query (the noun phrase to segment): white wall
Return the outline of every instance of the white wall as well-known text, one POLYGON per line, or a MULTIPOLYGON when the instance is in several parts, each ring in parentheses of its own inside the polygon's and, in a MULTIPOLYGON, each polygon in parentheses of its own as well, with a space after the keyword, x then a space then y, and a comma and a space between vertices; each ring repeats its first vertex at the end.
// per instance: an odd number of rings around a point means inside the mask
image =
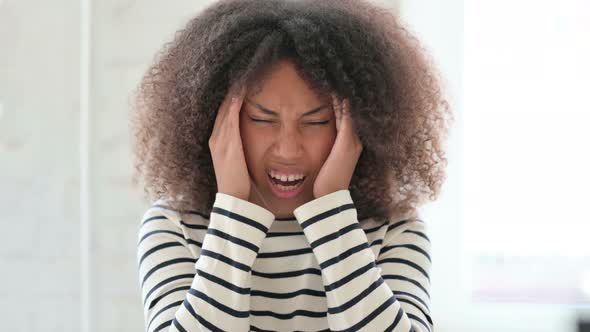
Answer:
MULTIPOLYGON (((521 248, 522 254, 553 248, 581 255, 588 252, 584 245, 588 218, 583 201, 587 195, 579 188, 587 188, 587 154, 578 152, 587 149, 587 139, 581 139, 587 132, 587 99, 581 90, 587 90, 588 52, 588 4, 582 0, 562 1, 470 1, 454 0, 442 1, 402 0, 401 14, 434 55, 446 77, 458 122, 449 142, 449 177, 443 198, 428 206, 428 218, 432 227, 433 255, 432 288, 433 312, 437 331, 470 332, 520 331, 525 332, 559 332, 574 331, 577 311, 582 315, 585 306, 587 316, 589 306, 583 304, 479 303, 471 298, 471 284, 475 266, 472 248, 483 241, 499 253, 514 247, 521 248)), ((534 286, 538 278, 533 269, 527 277, 534 286)), ((510 280, 510 270, 499 271, 510 280)), ((549 272, 560 267, 546 266, 549 272)), ((562 294, 560 299, 567 299, 569 294, 562 294)))
POLYGON ((448 142, 448 178, 443 187, 443 192, 438 200, 426 205, 423 212, 424 218, 430 225, 433 263, 431 272, 432 302, 433 319, 438 332, 478 331, 465 323, 468 292, 467 254, 464 248, 462 201, 463 190, 462 185, 463 117, 463 79, 462 75, 463 63, 463 0, 434 1, 414 0, 402 0, 400 9, 401 17, 422 42, 424 46, 432 55, 445 80, 445 86, 455 118, 455 123, 451 130, 448 142))
POLYGON ((0 2, 0 189, 0 258, 2 275, 0 285, 0 310, 2 314, 2 330, 11 331, 109 331, 143 331, 142 309, 135 261, 138 224, 145 207, 129 183, 131 168, 128 126, 129 96, 155 52, 185 21, 202 7, 205 2, 181 1, 166 3, 159 1, 142 2, 57 0, 52 2, 6 0, 0 2), (82 21, 84 6, 88 6, 90 22, 82 21), (89 201, 82 212, 80 206, 87 197, 89 201), (80 142, 80 137, 88 137, 87 146, 80 142), (88 65, 88 72, 81 70, 80 65, 88 65), (80 243, 87 236, 90 242, 80 243), (86 92, 79 90, 88 84, 86 92))
POLYGON ((0 308, 3 331, 78 331, 79 322, 79 231, 78 216, 79 212, 78 129, 79 116, 78 111, 78 44, 79 8, 77 2, 72 0, 40 1, 7 1, 0 1, 0 248, 0 308))
POLYGON ((143 329, 143 317, 136 263, 136 246, 139 222, 147 206, 140 201, 140 193, 128 185, 132 169, 129 143, 128 122, 129 105, 131 94, 158 49, 173 37, 174 32, 183 26, 188 19, 199 11, 206 2, 184 1, 163 2, 159 1, 125 2, 110 0, 106 1, 91 1, 92 23, 91 27, 90 110, 90 160, 89 164, 90 226, 90 292, 89 325, 90 331, 138 331, 143 329))

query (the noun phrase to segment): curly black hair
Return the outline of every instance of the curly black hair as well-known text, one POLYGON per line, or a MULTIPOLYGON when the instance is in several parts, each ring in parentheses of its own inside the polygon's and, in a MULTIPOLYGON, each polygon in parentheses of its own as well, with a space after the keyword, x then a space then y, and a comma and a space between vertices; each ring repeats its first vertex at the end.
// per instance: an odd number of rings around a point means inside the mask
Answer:
POLYGON ((349 187, 360 220, 371 217, 387 221, 395 216, 412 214, 426 199, 435 200, 446 177, 447 160, 445 156, 444 145, 453 116, 442 91, 441 79, 430 56, 417 39, 403 26, 395 13, 364 0, 290 0, 222 0, 206 8, 175 34, 173 40, 163 46, 137 88, 131 114, 134 166, 133 185, 143 180, 144 198, 152 202, 160 198, 169 199, 169 206, 180 211, 190 211, 209 216, 218 189, 208 143, 219 106, 233 83, 257 84, 277 61, 288 58, 293 61, 301 77, 320 94, 335 94, 350 101, 351 115, 364 148, 358 162, 349 187))

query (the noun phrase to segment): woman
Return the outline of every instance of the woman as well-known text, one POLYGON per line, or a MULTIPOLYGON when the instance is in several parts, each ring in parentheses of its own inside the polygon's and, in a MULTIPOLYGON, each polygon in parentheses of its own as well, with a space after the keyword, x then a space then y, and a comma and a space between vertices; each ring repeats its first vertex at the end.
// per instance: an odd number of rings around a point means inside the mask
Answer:
POLYGON ((290 1, 274 0, 231 0, 217 2, 192 19, 161 52, 139 86, 133 119, 136 184, 140 178, 151 206, 144 214, 139 232, 138 257, 139 277, 147 331, 319 331, 434 331, 430 306, 430 243, 425 222, 418 217, 417 206, 437 197, 444 179, 446 162, 443 146, 452 116, 445 101, 436 71, 417 41, 399 23, 392 13, 361 0, 290 1))

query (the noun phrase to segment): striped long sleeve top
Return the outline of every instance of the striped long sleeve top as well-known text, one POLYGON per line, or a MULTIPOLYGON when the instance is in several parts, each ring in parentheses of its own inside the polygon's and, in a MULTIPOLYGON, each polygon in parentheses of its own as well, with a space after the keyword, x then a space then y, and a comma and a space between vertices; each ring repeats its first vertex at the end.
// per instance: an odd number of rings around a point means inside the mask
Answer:
POLYGON ((293 219, 276 219, 270 211, 248 201, 217 192, 209 219, 199 213, 179 213, 156 201, 145 213, 139 226, 137 262, 146 331, 374 331, 433 332, 434 328, 430 310, 430 242, 424 221, 404 219, 377 223, 372 218, 360 223, 349 190, 341 190, 312 200, 295 209, 293 219))

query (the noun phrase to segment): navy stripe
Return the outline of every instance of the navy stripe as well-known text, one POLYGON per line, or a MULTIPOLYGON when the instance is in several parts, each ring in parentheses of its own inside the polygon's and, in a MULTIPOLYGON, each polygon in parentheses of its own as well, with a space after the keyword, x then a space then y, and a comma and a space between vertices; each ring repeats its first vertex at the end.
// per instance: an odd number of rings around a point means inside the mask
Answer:
POLYGON ((303 231, 300 231, 296 232, 271 232, 267 233, 266 237, 268 238, 275 237, 291 236, 304 235, 304 233, 303 231))
POLYGON ((385 282, 381 277, 375 281, 369 286, 365 289, 359 294, 347 302, 337 307, 328 308, 328 313, 333 314, 340 313, 348 309, 356 304, 360 302, 376 289, 385 282))
POLYGON ((383 240, 381 239, 378 239, 374 240, 372 243, 371 241, 370 247, 374 246, 375 245, 382 244, 383 240))
POLYGON ((384 223, 380 225, 372 228, 367 229, 363 229, 363 230, 366 234, 371 233, 372 233, 379 230, 379 229, 384 228, 382 227, 388 224, 384 223))
POLYGON ((230 307, 225 305, 200 291, 190 287, 189 292, 190 294, 201 299, 202 300, 215 307, 219 310, 224 312, 232 316, 239 318, 249 318, 249 311, 241 311, 233 309, 230 307))
POLYGON ((331 216, 347 210, 350 209, 355 209, 354 204, 350 203, 349 204, 345 204, 335 208, 331 209, 313 217, 301 223, 302 230, 317 222, 323 219, 325 219, 331 216))
POLYGON ((260 332, 277 332, 274 330, 265 330, 257 327, 253 325, 250 325, 250 327, 249 331, 260 332))
POLYGON ((139 246, 143 240, 152 235, 157 234, 163 233, 170 234, 174 235, 186 241, 186 240, 182 234, 171 231, 165 230, 156 230, 147 233, 141 238, 137 245, 139 246))
POLYGON ((207 235, 208 234, 214 235, 246 248, 256 253, 259 251, 259 247, 249 242, 237 237, 235 237, 229 234, 219 230, 213 228, 209 228, 207 231, 207 235))
POLYGON ((281 222, 286 221, 284 222, 292 221, 296 221, 296 218, 275 218, 275 221, 279 221, 281 222))
POLYGON ((260 230, 261 231, 266 234, 268 232, 268 228, 266 227, 262 224, 254 220, 238 214, 218 207, 213 207, 211 212, 214 213, 222 215, 243 223, 260 230))
MULTIPOLYGON (((399 323, 401 319, 404 312, 402 308, 401 307, 398 311, 396 316, 393 322, 392 323, 385 331, 389 332, 394 330, 397 326, 399 323)), ((413 332, 413 327, 410 327, 410 332, 413 332)))
POLYGON ((386 222, 381 225, 368 229, 365 230, 365 233, 371 233, 380 229, 385 225, 389 225, 386 232, 388 232, 405 224, 409 222, 419 222, 423 223, 423 221, 418 219, 414 220, 405 220, 399 221, 393 224, 389 224, 386 222))
POLYGON ((362 251, 366 249, 369 249, 367 241, 356 246, 351 248, 340 254, 319 264, 320 268, 323 270, 330 266, 339 262, 354 254, 355 253, 362 251))
POLYGON ((398 228, 403 225, 409 222, 408 220, 403 220, 398 222, 397 222, 388 226, 387 230, 387 234, 388 233, 394 229, 398 228))
POLYGON ((159 215, 157 216, 153 216, 143 220, 141 223, 141 225, 144 225, 149 222, 156 220, 166 220, 168 219, 164 216, 159 215))
POLYGON ((284 251, 270 252, 259 253, 257 257, 258 258, 273 258, 284 257, 301 255, 306 254, 313 254, 313 250, 310 248, 304 248, 300 249, 297 249, 284 251))
POLYGON ((402 247, 414 250, 423 254, 431 262, 431 258, 429 254, 423 249, 415 245, 411 244, 405 244, 403 245, 395 245, 382 247, 379 254, 380 255, 392 249, 398 248, 402 248, 402 247))
POLYGON ((428 273, 419 265, 411 261, 405 259, 399 258, 387 258, 379 260, 377 262, 378 265, 385 263, 398 263, 413 267, 414 268, 419 271, 430 281, 430 279, 428 273))
MULTIPOLYGON (((396 301, 394 296, 389 298, 371 313, 365 317, 359 322, 352 326, 344 330, 338 330, 340 331, 344 331, 348 332, 357 331, 369 323, 382 312, 392 305, 396 301)), ((401 318, 401 307, 397 316, 392 326, 395 327, 401 318)))
POLYGON ((184 290, 182 291, 186 291, 191 287, 189 286, 182 286, 174 289, 170 290, 158 297, 151 301, 150 305, 148 309, 152 309, 155 304, 156 304, 162 299, 168 295, 174 292, 184 290))
MULTIPOLYGON (((388 223, 390 222, 385 222, 382 224, 373 228, 371 228, 364 231, 367 233, 371 233, 378 230, 384 226, 387 225, 387 231, 385 232, 388 232, 405 224, 411 221, 409 220, 403 220, 396 222, 393 224, 388 223)), ((420 220, 416 220, 414 221, 423 222, 420 220)))
MULTIPOLYGON (((147 327, 148 331, 155 318, 163 312, 171 308, 173 308, 180 305, 184 301, 178 301, 167 305, 161 309, 156 313, 152 316, 152 318, 149 323, 147 327)), ((169 321, 166 323, 170 323, 170 321, 169 321)))
POLYGON ((186 227, 190 229, 203 230, 209 229, 207 228, 209 227, 208 225, 194 224, 189 224, 182 220, 180 220, 180 223, 186 227))
MULTIPOLYGON (((169 320, 159 325, 153 332, 156 332, 168 327, 170 327, 170 326, 173 321, 174 320, 169 320)), ((178 329, 181 331, 186 331, 183 329, 178 329)))
POLYGON ((354 223, 340 229, 337 231, 324 236, 310 243, 311 248, 315 249, 316 248, 321 245, 325 243, 335 239, 347 233, 356 229, 360 229, 360 226, 358 222, 354 223))
POLYGON ((251 275, 255 276, 273 279, 286 278, 307 274, 313 274, 322 276, 321 275, 321 270, 313 268, 308 268, 306 269, 293 271, 274 273, 265 273, 257 271, 252 270, 251 275))
MULTIPOLYGON (((416 300, 425 306, 428 311, 430 311, 430 309, 427 303, 419 297, 414 294, 402 291, 397 290, 396 289, 395 294, 398 299, 400 299, 400 296, 407 296, 412 298, 416 300)), ((432 323, 432 321, 429 322, 432 323)))
POLYGON ((211 323, 199 315, 193 308, 190 304, 186 298, 183 303, 185 307, 198 322, 202 325, 213 331, 218 332, 224 332, 224 331, 211 323))
POLYGON ((175 319, 174 318, 172 322, 176 329, 177 329, 182 332, 187 332, 187 330, 183 328, 181 324, 175 319))
POLYGON ((200 269, 196 269, 199 276, 204 278, 210 281, 218 284, 236 293, 241 294, 246 294, 246 295, 250 293, 250 288, 246 288, 240 287, 229 282, 223 279, 213 275, 205 272, 200 269))
POLYGON ((293 317, 300 316, 312 318, 317 318, 326 317, 326 311, 320 312, 316 312, 305 310, 296 310, 290 313, 286 313, 284 314, 278 313, 271 311, 252 311, 251 309, 250 313, 254 316, 268 316, 283 320, 292 319, 293 317))
POLYGON ((410 230, 406 230, 402 233, 412 233, 424 238, 425 239, 429 242, 430 242, 430 240, 428 236, 422 232, 414 231, 410 230))
POLYGON ((163 262, 157 265, 147 272, 144 277, 141 284, 141 288, 145 284, 146 280, 154 273, 158 270, 165 267, 176 264, 183 263, 190 263, 195 264, 196 260, 191 258, 176 258, 178 259, 174 259, 167 261, 163 262))
POLYGON ((186 214, 190 214, 197 215, 209 220, 210 218, 210 216, 199 212, 194 210, 190 210, 178 211, 174 209, 173 209, 169 206, 161 204, 154 204, 153 203, 152 208, 160 208, 176 212, 177 213, 186 214))
POLYGON ((182 246, 184 245, 178 242, 167 242, 162 244, 161 244, 145 252, 142 256, 139 262, 139 266, 140 266, 144 259, 153 253, 159 250, 170 247, 178 246, 182 246))
MULTIPOLYGON (((289 236, 300 235, 304 235, 304 233, 302 232, 270 232, 265 236, 268 237, 274 237, 289 236)), ((372 228, 366 229, 362 228, 366 235, 367 234, 372 233, 379 230, 379 229, 384 228, 382 227, 388 224, 384 223, 385 224, 381 225, 372 228)), ((364 225, 361 221, 359 224, 364 225)))
POLYGON ((226 263, 227 264, 238 269, 248 272, 250 271, 250 266, 247 265, 233 260, 226 256, 209 250, 203 249, 202 248, 200 255, 210 257, 226 263))
MULTIPOLYGON (((425 326, 428 331, 430 332, 431 330, 429 326, 419 317, 413 314, 409 313, 407 313, 408 318, 412 319, 419 322, 420 323, 424 326, 425 326)), ((426 317, 428 316, 419 308, 425 316, 426 317)), ((412 302, 406 301, 404 300, 403 302, 411 303, 412 302)), ((402 302, 402 301, 398 299, 398 301, 402 302)))
POLYGON ((367 271, 376 266, 374 262, 370 262, 370 263, 354 271, 353 272, 337 281, 336 281, 329 285, 325 285, 324 287, 326 292, 331 291, 338 288, 354 279, 363 274, 367 271))
POLYGON ((179 275, 168 278, 155 285, 146 295, 144 299, 144 304, 143 302, 144 307, 145 307, 147 299, 149 299, 150 295, 159 288, 163 285, 164 285, 173 281, 180 279, 188 278, 193 279, 195 274, 181 274, 183 275, 179 275))
POLYGON ((429 293, 425 287, 418 282, 410 278, 404 276, 398 275, 383 275, 381 276, 385 279, 391 279, 408 281, 408 282, 412 283, 418 287, 430 298, 430 297, 429 293))
POLYGON ((188 244, 196 245, 196 246, 200 248, 202 247, 202 243, 189 238, 190 239, 186 239, 188 244))
POLYGON ((325 297, 325 292, 316 290, 308 289, 300 289, 294 292, 284 293, 278 293, 256 290, 252 290, 250 295, 251 297, 256 296, 278 299, 286 299, 295 297, 301 295, 306 295, 320 297, 325 297))

